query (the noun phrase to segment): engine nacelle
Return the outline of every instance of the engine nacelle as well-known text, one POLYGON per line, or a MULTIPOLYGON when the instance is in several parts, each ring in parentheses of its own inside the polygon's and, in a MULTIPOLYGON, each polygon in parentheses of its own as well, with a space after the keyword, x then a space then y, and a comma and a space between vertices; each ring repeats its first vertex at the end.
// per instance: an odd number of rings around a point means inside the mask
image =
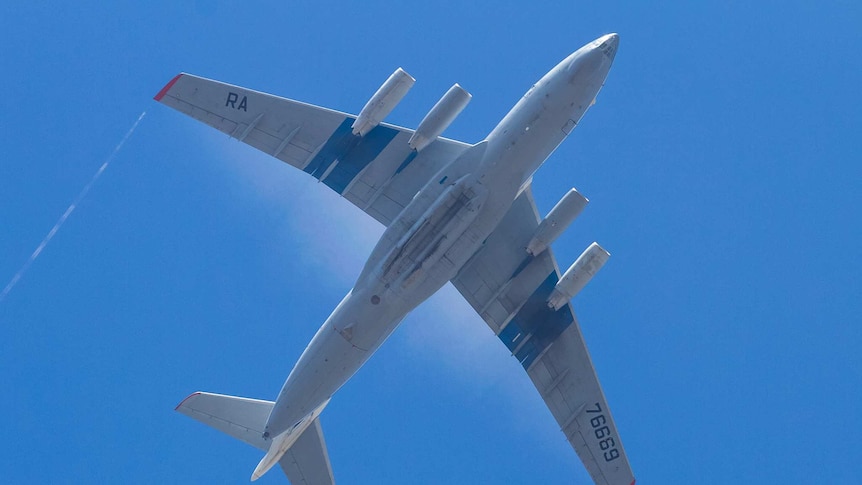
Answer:
POLYGON ((548 300, 548 306, 556 311, 566 304, 571 298, 581 291, 606 262, 610 254, 595 242, 594 242, 583 252, 564 274, 553 290, 548 300))
POLYGON ((535 256, 543 252, 556 238, 560 236, 573 221, 583 210, 589 201, 575 189, 573 188, 560 200, 540 223, 533 238, 529 242, 526 249, 529 254, 535 256))
POLYGON ((432 108, 424 118, 408 142, 409 146, 415 150, 420 151, 436 139, 455 119, 471 100, 472 96, 456 82, 432 108))
POLYGON ((415 79, 399 67, 381 86, 369 100, 363 108, 352 125, 352 131, 354 135, 363 136, 379 124, 394 108, 403 98, 414 84, 415 79))

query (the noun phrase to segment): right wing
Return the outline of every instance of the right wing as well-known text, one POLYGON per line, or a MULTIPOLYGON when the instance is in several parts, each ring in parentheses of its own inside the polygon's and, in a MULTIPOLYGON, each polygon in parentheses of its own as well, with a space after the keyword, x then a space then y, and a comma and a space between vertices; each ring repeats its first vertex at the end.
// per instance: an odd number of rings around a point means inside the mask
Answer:
POLYGON ((451 281, 454 285, 522 365, 568 440, 597 485, 629 485, 634 483, 634 477, 570 302, 556 311, 548 307, 547 300, 561 275, 550 247, 533 258, 525 251, 541 220, 531 193, 531 186, 527 185, 485 244, 451 281))
POLYGON ((386 226, 393 220, 432 176, 452 160, 471 145, 441 137, 418 153, 407 145, 414 130, 381 123, 361 138, 353 135, 350 128, 356 116, 183 73, 175 77, 155 96, 155 100, 180 111, 313 176, 386 226))

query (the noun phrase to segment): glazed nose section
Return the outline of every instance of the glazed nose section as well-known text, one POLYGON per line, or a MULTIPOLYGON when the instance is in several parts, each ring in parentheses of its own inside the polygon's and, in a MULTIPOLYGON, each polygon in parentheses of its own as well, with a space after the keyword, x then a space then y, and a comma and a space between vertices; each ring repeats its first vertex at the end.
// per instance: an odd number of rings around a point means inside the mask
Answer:
POLYGON ((595 76, 605 76, 612 63, 618 47, 619 37, 615 32, 596 39, 575 52, 562 62, 569 83, 577 84, 595 76))
POLYGON ((601 51, 610 61, 613 61, 619 44, 619 35, 615 33, 611 33, 597 39, 597 49, 601 51))

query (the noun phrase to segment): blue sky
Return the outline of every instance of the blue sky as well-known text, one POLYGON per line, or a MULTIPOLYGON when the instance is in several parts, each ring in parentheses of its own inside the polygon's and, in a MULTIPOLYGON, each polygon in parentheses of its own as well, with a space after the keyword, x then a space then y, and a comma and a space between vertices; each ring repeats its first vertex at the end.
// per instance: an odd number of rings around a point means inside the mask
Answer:
MULTIPOLYGON (((184 71, 354 113, 395 68, 402 65, 418 82, 387 121, 414 127, 451 83, 460 82, 475 98, 445 135, 471 142, 480 141, 538 77, 579 46, 607 32, 620 32, 620 49, 598 103, 534 178, 539 210, 546 211, 573 185, 592 202, 554 247, 563 267, 596 239, 614 255, 598 277, 573 302, 639 483, 854 483, 861 474, 862 324, 860 191, 862 6, 857 2, 422 2, 221 2, 6 2, 0 5, 0 149, 0 285, 10 280, 142 112, 148 114, 108 169, 0 306, 0 474, 7 483, 243 483, 261 457, 257 451, 177 414, 172 408, 191 391, 201 390, 272 399, 307 342, 353 282, 382 228, 316 181, 150 99, 176 73, 184 71)), ((450 287, 416 311, 329 405, 321 418, 338 483, 589 483, 589 478, 519 365, 450 287)), ((261 482, 286 483, 276 472, 261 482)))

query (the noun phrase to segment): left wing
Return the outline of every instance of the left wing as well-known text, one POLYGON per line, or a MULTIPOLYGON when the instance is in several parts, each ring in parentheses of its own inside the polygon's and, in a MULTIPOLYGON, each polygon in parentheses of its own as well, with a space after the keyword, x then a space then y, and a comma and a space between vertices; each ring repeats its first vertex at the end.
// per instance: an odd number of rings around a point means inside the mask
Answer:
POLYGON ((441 137, 418 153, 407 144, 414 131, 382 122, 362 137, 353 136, 351 126, 356 116, 184 73, 175 77, 155 96, 155 100, 180 111, 313 176, 386 226, 399 214, 426 182, 444 166, 453 160, 471 145, 441 137))
POLYGON ((541 221, 529 185, 518 196, 511 208, 481 249, 452 280, 453 284, 524 367, 549 409, 596 484, 607 485, 630 485, 634 483, 633 475, 570 302, 556 311, 548 307, 547 300, 560 278, 560 273, 550 247, 533 258, 525 250, 541 221))

